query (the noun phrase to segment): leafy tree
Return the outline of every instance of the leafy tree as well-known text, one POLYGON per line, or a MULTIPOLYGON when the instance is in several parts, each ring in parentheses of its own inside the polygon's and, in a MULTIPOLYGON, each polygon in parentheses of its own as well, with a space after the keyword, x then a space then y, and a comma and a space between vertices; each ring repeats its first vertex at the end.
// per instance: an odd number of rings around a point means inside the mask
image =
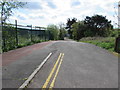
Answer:
POLYGON ((9 0, 9 2, 6 0, 1 0, 0 3, 0 7, 1 11, 0 12, 1 12, 1 16, 2 22, 3 23, 13 14, 13 10, 16 9, 21 8, 27 3, 25 2, 21 2, 13 0, 9 0))
POLYGON ((59 31, 57 26, 53 24, 47 26, 47 27, 48 32, 49 30, 50 40, 57 40, 59 35, 59 31))
POLYGON ((92 30, 87 28, 84 32, 84 36, 87 37, 93 37, 94 35, 94 34, 92 30))
POLYGON ((77 20, 76 18, 70 19, 69 17, 66 24, 67 25, 66 29, 68 29, 68 33, 70 36, 70 38, 74 38, 72 36, 73 31, 72 33, 71 27, 73 23, 74 24, 77 20))
POLYGON ((111 25, 111 20, 110 22, 107 18, 106 20, 106 16, 99 15, 95 15, 91 17, 87 16, 84 21, 84 22, 87 26, 87 30, 88 28, 91 32, 92 30, 93 35, 96 36, 94 35, 102 36, 106 36, 106 32, 108 32, 110 31, 108 30, 114 27, 111 25), (107 30, 108 31, 106 31, 106 30, 107 30))
POLYGON ((13 15, 13 10, 16 9, 21 8, 27 3, 25 2, 20 2, 16 0, 17 1, 13 0, 8 0, 10 1, 6 0, 0 0, 0 7, 1 11, 0 9, 1 16, 1 20, 0 18, 1 22, 1 23, 3 27, 2 28, 2 42, 3 46, 2 44, 3 50, 4 51, 5 51, 15 48, 15 41, 16 43, 15 37, 16 33, 14 31, 15 29, 9 25, 7 23, 7 28, 6 26, 5 28, 4 24, 6 24, 6 20, 9 19, 10 16, 13 15), (12 36, 11 34, 12 32, 12 36))
POLYGON ((75 23, 72 25, 73 36, 72 34, 73 38, 73 39, 78 40, 82 38, 83 37, 84 37, 85 26, 83 21, 79 21, 75 23))

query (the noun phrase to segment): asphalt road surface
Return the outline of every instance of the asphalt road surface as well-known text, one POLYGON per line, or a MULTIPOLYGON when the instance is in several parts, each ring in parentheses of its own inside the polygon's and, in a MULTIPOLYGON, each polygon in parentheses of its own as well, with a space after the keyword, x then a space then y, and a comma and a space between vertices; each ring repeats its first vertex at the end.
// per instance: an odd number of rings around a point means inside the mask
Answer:
MULTIPOLYGON (((47 56, 50 53, 52 53, 51 57, 48 60, 28 85, 27 88, 117 88, 118 86, 118 57, 103 49, 94 45, 79 42, 71 41, 54 41, 44 45, 44 44, 40 47, 39 47, 42 43, 37 45, 37 50, 33 44, 34 48, 30 50, 32 51, 28 51, 28 49, 33 48, 32 46, 28 48, 26 46, 27 50, 27 54, 22 55, 16 58, 16 56, 11 62, 8 60, 3 58, 3 62, 5 62, 2 67, 2 74, 3 88, 19 88, 29 76, 36 68, 47 56)), ((15 52, 20 52, 17 54, 25 53, 25 49, 24 48, 21 52, 17 51, 15 52)), ((13 51, 9 52, 10 53, 13 51)))

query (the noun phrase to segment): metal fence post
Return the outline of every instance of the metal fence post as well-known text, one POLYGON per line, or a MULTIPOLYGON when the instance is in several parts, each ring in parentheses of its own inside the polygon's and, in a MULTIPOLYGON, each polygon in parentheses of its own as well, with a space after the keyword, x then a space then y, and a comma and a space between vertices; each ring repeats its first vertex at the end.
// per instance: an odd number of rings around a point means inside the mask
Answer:
POLYGON ((49 30, 48 32, 49 40, 51 39, 51 35, 49 30))
POLYGON ((45 42, 46 40, 46 29, 45 32, 44 36, 45 34, 45 42))
POLYGON ((40 40, 41 43, 41 32, 39 28, 40 40))
POLYGON ((5 3, 2 3, 1 18, 1 23, 2 35, 2 51, 4 51, 6 47, 5 38, 3 30, 4 32, 3 28, 4 30, 4 24, 3 26, 4 22, 3 18, 4 14, 4 9, 3 11, 5 3))
POLYGON ((32 24, 31 26, 31 43, 32 41, 32 24))
POLYGON ((15 24, 16 36, 16 47, 18 47, 18 38, 17 27, 17 20, 15 20, 15 24))

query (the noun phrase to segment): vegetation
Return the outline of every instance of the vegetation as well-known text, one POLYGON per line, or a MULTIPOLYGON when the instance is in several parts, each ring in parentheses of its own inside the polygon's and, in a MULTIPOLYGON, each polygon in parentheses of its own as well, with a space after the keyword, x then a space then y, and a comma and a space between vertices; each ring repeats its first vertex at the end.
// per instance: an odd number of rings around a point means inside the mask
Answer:
POLYGON ((1 42, 2 42, 0 46, 2 47, 2 51, 6 51, 11 50, 14 48, 16 48, 16 42, 15 44, 16 39, 15 36, 16 38, 15 34, 16 36, 15 32, 16 34, 15 30, 16 29, 10 26, 6 27, 5 28, 6 20, 8 20, 11 15, 13 14, 13 10, 15 9, 22 8, 26 3, 25 2, 21 2, 12 0, 9 0, 9 2, 6 0, 1 0, 0 2, 0 6, 1 12, 0 10, 1 14, 1 18, 2 30, 2 34, 1 32, 2 36, 1 38, 2 38, 1 42))
POLYGON ((53 40, 59 40, 57 39, 61 40, 64 40, 64 35, 65 37, 66 33, 65 29, 64 24, 59 24, 59 26, 52 24, 53 25, 48 25, 47 27, 48 33, 49 31, 50 38, 48 39, 53 40))
POLYGON ((66 26, 68 29, 69 27, 68 32, 69 34, 70 32, 70 38, 74 39, 75 40, 79 40, 84 37, 93 37, 95 36, 106 37, 110 35, 111 31, 113 28, 112 24, 111 26, 111 21, 108 20, 108 18, 107 20, 105 16, 99 15, 95 15, 91 17, 87 16, 86 16, 85 20, 81 21, 75 21, 78 19, 73 18, 72 20, 68 19, 66 26))
MULTIPOLYGON (((82 21, 76 21, 78 20, 75 18, 70 19, 69 17, 66 24, 66 26, 62 23, 58 25, 56 25, 52 24, 47 26, 47 30, 43 33, 44 32, 38 33, 37 31, 35 32, 24 31, 24 33, 19 30, 16 34, 16 31, 14 27, 8 26, 7 28, 3 28, 3 33, 2 31, 3 37, 2 41, 3 43, 3 47, 4 45, 3 51, 6 51, 11 50, 16 48, 25 46, 35 44, 33 43, 38 43, 44 41, 46 41, 46 37, 48 41, 49 40, 64 40, 64 37, 68 35, 69 35, 69 38, 79 41, 95 44, 96 45, 102 47, 111 51, 114 51, 115 43, 115 37, 117 37, 118 36, 120 32, 117 30, 113 30, 113 26, 111 24, 111 20, 110 22, 107 18, 106 20, 106 16, 99 15, 95 15, 90 17, 89 16, 85 16, 87 17, 82 21), (19 39, 18 41, 18 45, 16 45, 17 39, 16 41, 16 36, 17 34, 19 39)), ((23 2, 18 2, 11 0, 11 2, 6 2, 6 0, 2 0, 1 2, 0 0, 0 4, 2 7, 1 11, 2 15, 2 23, 4 27, 5 22, 12 14, 12 10, 17 9, 24 6, 27 3, 23 2)))
POLYGON ((95 15, 91 17, 87 16, 86 17, 84 21, 84 25, 85 24, 87 29, 85 30, 89 30, 89 32, 93 33, 88 36, 101 36, 105 37, 109 35, 109 30, 112 30, 113 28, 112 24, 111 26, 111 20, 110 22, 107 18, 106 20, 106 16, 99 15, 95 15))
POLYGON ((51 24, 53 25, 48 25, 47 30, 43 31, 45 30, 35 31, 36 30, 31 31, 28 29, 29 30, 22 28, 20 29, 19 27, 17 30, 17 34, 16 31, 15 27, 11 26, 12 25, 3 26, 3 30, 2 34, 3 36, 2 40, 3 44, 3 49, 2 47, 3 52, 4 52, 18 48, 30 45, 37 43, 38 43, 50 40, 56 40, 61 39, 59 40, 64 40, 64 37, 66 33, 65 29, 64 24, 55 25, 51 24), (18 44, 16 40, 18 37, 18 44), (17 35, 17 38, 16 37, 17 35))
POLYGON ((58 40, 59 36, 58 38, 59 33, 58 28, 56 25, 52 24, 50 25, 48 25, 47 28, 48 31, 50 36, 50 40, 58 40))
POLYGON ((71 39, 73 39, 73 34, 72 36, 73 32, 71 29, 72 29, 72 26, 75 22, 76 24, 77 19, 75 18, 72 19, 68 18, 66 25, 66 29, 68 29, 68 34, 69 34, 71 39))
POLYGON ((82 21, 77 21, 77 19, 73 18, 72 20, 68 19, 66 25, 67 30, 68 28, 68 34, 70 34, 70 38, 74 39, 75 40, 84 42, 94 44, 101 47, 111 51, 114 51, 115 45, 116 36, 117 38, 120 34, 120 31, 118 29, 114 30, 112 24, 110 23, 112 22, 107 19, 106 20, 106 16, 99 15, 95 15, 90 17, 89 16, 85 16, 87 17, 82 21))
POLYGON ((2 23, 6 23, 4 22, 13 14, 13 10, 16 9, 21 8, 27 3, 25 2, 16 1, 12 0, 9 0, 9 2, 6 0, 1 0, 0 3, 1 8, 0 6, 1 10, 2 18, 2 23))
POLYGON ((72 35, 73 39, 78 40, 85 36, 84 34, 85 28, 84 22, 83 21, 79 21, 77 22, 73 24, 72 23, 72 27, 71 31, 73 32, 72 35))
POLYGON ((64 38, 66 34, 67 33, 65 29, 65 26, 62 22, 61 25, 60 23, 58 27, 59 29, 59 40, 64 40, 64 38))
POLYGON ((79 41, 81 42, 90 43, 95 45, 101 47, 110 51, 114 51, 115 43, 115 37, 85 37, 87 38, 83 38, 79 41))
POLYGON ((2 33, 3 39, 2 37, 3 46, 2 44, 3 48, 2 46, 3 53, 4 52, 18 48, 25 46, 32 45, 33 44, 42 42, 50 40, 49 39, 49 35, 48 37, 47 32, 43 31, 39 30, 41 31, 37 31, 33 30, 31 34, 30 30, 32 29, 28 30, 30 29, 26 30, 22 29, 24 28, 20 29, 17 29, 17 33, 16 34, 16 29, 13 27, 9 25, 8 26, 4 26, 3 29, 2 33), (18 38, 18 42, 16 42, 16 39, 18 38), (17 35, 17 38, 16 37, 17 35))

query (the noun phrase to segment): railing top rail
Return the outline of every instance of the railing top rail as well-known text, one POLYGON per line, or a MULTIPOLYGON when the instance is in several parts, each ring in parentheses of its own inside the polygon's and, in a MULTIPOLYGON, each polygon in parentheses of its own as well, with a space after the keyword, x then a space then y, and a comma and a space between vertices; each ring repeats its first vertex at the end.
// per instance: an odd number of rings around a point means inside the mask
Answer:
MULTIPOLYGON (((29 25, 17 25, 18 26, 17 27, 21 28, 19 27, 24 28, 22 27, 26 28, 30 28, 31 30, 31 28, 37 30, 46 30, 46 27, 35 26, 29 25)), ((4 26, 11 26, 15 27, 16 25, 14 24, 6 23, 8 24, 4 24, 4 26)))

